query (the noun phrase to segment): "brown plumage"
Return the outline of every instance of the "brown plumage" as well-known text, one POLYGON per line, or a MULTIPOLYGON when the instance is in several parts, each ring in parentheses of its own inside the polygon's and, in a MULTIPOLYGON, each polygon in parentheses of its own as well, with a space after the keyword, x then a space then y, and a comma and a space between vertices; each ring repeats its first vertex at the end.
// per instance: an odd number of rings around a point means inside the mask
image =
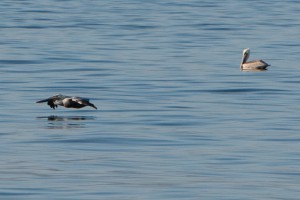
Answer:
POLYGON ((38 101, 35 103, 40 103, 47 102, 47 103, 50 107, 54 109, 58 107, 58 105, 61 106, 63 106, 67 108, 76 108, 78 109, 87 106, 94 107, 92 108, 97 109, 97 107, 93 104, 88 101, 90 100, 86 98, 76 97, 70 97, 59 94, 54 96, 53 96, 43 100, 38 101))
POLYGON ((253 71, 256 70, 266 70, 268 66, 270 66, 269 64, 262 60, 247 61, 250 55, 250 49, 248 48, 243 50, 243 54, 242 61, 240 65, 240 69, 243 70, 253 71))

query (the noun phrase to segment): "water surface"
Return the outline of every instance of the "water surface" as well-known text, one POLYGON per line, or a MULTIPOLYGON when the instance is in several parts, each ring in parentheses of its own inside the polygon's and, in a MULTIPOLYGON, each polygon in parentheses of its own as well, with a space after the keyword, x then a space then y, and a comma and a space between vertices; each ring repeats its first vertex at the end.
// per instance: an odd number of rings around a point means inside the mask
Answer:
POLYGON ((299 16, 300 4, 296 1, 243 1, 227 0, 218 2, 202 1, 145 2, 141 1, 31 1, 4 1, 0 2, 1 14, 0 64, 1 68, 0 93, 0 128, 1 162, 0 195, 2 199, 193 199, 299 199, 299 163, 300 142, 299 131, 300 70, 298 62, 299 50, 298 37, 300 29, 299 16), (36 101, 58 93, 87 97, 100 109, 85 108, 78 110, 60 108, 53 110, 45 104, 35 104, 36 101), (247 47, 252 49, 251 59, 263 59, 271 65, 267 72, 240 72, 239 67, 242 49, 247 47))

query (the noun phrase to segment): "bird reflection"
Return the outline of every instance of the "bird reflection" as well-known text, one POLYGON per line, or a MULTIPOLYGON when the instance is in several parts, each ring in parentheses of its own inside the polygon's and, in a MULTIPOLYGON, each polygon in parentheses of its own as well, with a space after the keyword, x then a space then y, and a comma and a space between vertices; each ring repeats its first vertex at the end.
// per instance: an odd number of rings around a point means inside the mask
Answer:
POLYGON ((49 116, 45 116, 37 117, 37 119, 45 119, 49 122, 47 128, 50 129, 60 129, 77 128, 81 128, 85 126, 87 124, 83 122, 86 121, 91 120, 95 120, 95 117, 91 116, 56 116, 53 115, 49 116))
POLYGON ((265 71, 268 69, 244 69, 241 71, 246 72, 258 72, 265 71))
POLYGON ((36 117, 39 119, 48 119, 48 121, 74 121, 79 120, 77 121, 86 120, 93 120, 96 118, 92 116, 58 116, 50 115, 52 116, 40 117, 36 117))

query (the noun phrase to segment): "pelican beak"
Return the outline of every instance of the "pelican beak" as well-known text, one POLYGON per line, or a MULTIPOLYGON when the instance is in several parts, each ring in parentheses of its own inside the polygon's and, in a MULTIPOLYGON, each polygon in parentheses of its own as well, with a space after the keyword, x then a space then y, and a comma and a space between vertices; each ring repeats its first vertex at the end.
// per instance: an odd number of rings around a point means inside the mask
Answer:
POLYGON ((93 104, 89 102, 88 101, 88 105, 94 108, 95 109, 97 109, 97 107, 93 104))
POLYGON ((242 64, 245 63, 245 62, 247 58, 247 54, 246 52, 243 56, 242 60, 242 64))
POLYGON ((91 106, 94 108, 97 110, 97 107, 95 106, 91 106))

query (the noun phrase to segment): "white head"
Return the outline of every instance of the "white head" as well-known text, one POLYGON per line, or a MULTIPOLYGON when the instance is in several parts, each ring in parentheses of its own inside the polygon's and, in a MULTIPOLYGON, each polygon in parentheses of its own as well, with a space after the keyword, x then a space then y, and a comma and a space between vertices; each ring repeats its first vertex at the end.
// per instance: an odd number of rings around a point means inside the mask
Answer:
POLYGON ((247 48, 243 50, 243 56, 246 54, 248 54, 249 56, 250 52, 250 48, 247 48))
POLYGON ((250 49, 248 48, 244 49, 243 52, 242 59, 240 67, 242 68, 242 66, 248 59, 250 55, 250 49))

